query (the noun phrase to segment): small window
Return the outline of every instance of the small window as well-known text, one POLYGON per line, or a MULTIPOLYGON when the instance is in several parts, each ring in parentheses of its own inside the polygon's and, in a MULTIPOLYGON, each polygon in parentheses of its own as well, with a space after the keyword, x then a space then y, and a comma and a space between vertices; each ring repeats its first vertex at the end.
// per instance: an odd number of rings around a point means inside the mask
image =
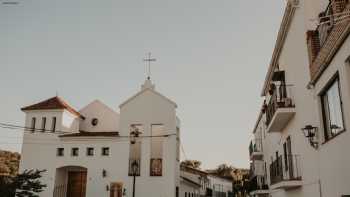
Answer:
POLYGON ((46 126, 46 117, 44 117, 42 118, 41 131, 44 132, 45 132, 46 126))
POLYGON ((102 156, 109 156, 110 153, 109 148, 110 147, 103 147, 102 150, 102 156))
POLYGON ((78 156, 79 154, 79 148, 75 147, 76 148, 72 148, 72 150, 71 155, 74 156, 78 156))
POLYGON ((56 117, 53 117, 52 119, 52 123, 51 132, 55 132, 56 130, 56 117))
POLYGON ((98 122, 99 122, 97 118, 93 118, 91 121, 92 126, 97 126, 98 122))
POLYGON ((88 155, 86 156, 93 156, 94 154, 94 148, 92 147, 88 147, 87 150, 86 154, 88 155))
POLYGON ((341 132, 345 130, 343 121, 342 104, 340 90, 339 81, 338 76, 326 89, 321 95, 322 108, 324 124, 325 139, 326 141, 334 137, 341 132))
POLYGON ((64 148, 57 148, 57 156, 64 156, 64 148))
POLYGON ((33 117, 31 123, 31 130, 30 128, 31 132, 33 132, 35 131, 36 122, 36 119, 37 118, 33 117))

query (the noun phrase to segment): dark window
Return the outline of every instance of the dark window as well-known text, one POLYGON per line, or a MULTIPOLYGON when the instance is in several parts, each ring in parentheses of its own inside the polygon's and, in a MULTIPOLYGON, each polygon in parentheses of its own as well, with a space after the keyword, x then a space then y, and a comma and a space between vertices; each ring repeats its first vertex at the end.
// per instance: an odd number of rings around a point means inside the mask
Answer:
POLYGON ((44 132, 45 132, 46 126, 46 117, 43 117, 42 120, 41 131, 44 132))
POLYGON ((109 148, 110 147, 103 147, 102 150, 102 156, 109 156, 110 153, 109 148))
POLYGON ((91 120, 91 124, 94 126, 96 126, 98 123, 98 119, 96 118, 94 118, 91 120))
POLYGON ((177 185, 176 190, 176 197, 179 197, 179 187, 177 185))
POLYGON ((283 143, 284 156, 285 170, 286 171, 288 171, 288 165, 287 150, 287 143, 285 143, 287 142, 283 143))
POLYGON ((53 117, 52 120, 52 124, 51 131, 54 132, 56 131, 56 117, 53 117))
POLYGON ((64 156, 64 148, 57 148, 57 154, 55 155, 60 156, 64 156))
POLYGON ((73 148, 72 148, 71 152, 72 150, 71 155, 74 156, 78 156, 79 154, 79 148, 75 148, 77 147, 73 148))
POLYGON ((87 150, 86 154, 88 155, 86 156, 93 156, 94 154, 94 148, 90 147, 88 147, 87 150))
POLYGON ((345 130, 343 120, 342 107, 342 103, 341 99, 339 82, 338 77, 336 79, 331 82, 331 83, 321 95, 322 106, 324 125, 325 136, 325 140, 328 140, 332 138, 341 132, 345 130))
POLYGON ((31 123, 31 129, 30 129, 33 133, 35 130, 36 122, 36 118, 34 117, 33 116, 31 123))
POLYGON ((187 192, 185 192, 185 197, 187 197, 187 192))

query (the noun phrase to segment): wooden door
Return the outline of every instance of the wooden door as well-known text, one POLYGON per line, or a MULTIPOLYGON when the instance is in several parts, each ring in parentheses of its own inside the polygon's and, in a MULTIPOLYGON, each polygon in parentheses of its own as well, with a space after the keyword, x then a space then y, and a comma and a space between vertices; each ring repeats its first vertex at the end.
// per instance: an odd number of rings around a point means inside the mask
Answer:
POLYGON ((87 172, 85 171, 70 171, 72 172, 68 172, 68 184, 67 193, 67 197, 85 197, 86 191, 86 184, 87 172))
POLYGON ((123 184, 120 182, 114 182, 110 184, 110 197, 122 197, 123 195, 123 184))

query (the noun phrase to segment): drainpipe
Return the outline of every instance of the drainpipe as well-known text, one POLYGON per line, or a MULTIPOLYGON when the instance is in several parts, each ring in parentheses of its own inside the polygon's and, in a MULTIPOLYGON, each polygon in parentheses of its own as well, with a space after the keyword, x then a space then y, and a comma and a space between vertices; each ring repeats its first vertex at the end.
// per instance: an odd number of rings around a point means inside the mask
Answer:
POLYGON ((319 196, 322 197, 322 193, 321 180, 319 178, 318 182, 319 186, 319 196))

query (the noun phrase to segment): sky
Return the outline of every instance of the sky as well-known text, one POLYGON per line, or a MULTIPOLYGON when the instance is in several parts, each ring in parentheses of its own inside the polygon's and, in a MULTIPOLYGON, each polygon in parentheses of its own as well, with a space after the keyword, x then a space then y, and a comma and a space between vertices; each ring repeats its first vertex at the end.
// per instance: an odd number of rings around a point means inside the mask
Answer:
MULTIPOLYGON (((70 103, 74 108, 79 109, 97 98, 116 111, 121 103, 138 91, 146 76, 146 67, 143 59, 149 51, 157 61, 152 64, 152 80, 159 92, 175 101, 178 105, 177 113, 181 120, 182 128, 181 138, 186 158, 202 161, 202 168, 213 168, 222 163, 226 163, 238 167, 249 168, 249 159, 248 146, 262 101, 260 93, 270 60, 285 6, 285 1, 267 0, 262 1, 232 0, 137 0, 99 0, 6 0, 19 2, 15 4, 4 4, 4 0, 0 1, 0 122, 24 125, 24 113, 20 111, 21 107, 58 95, 70 103)), ((21 131, 0 129, 0 149, 21 151, 21 131)))

